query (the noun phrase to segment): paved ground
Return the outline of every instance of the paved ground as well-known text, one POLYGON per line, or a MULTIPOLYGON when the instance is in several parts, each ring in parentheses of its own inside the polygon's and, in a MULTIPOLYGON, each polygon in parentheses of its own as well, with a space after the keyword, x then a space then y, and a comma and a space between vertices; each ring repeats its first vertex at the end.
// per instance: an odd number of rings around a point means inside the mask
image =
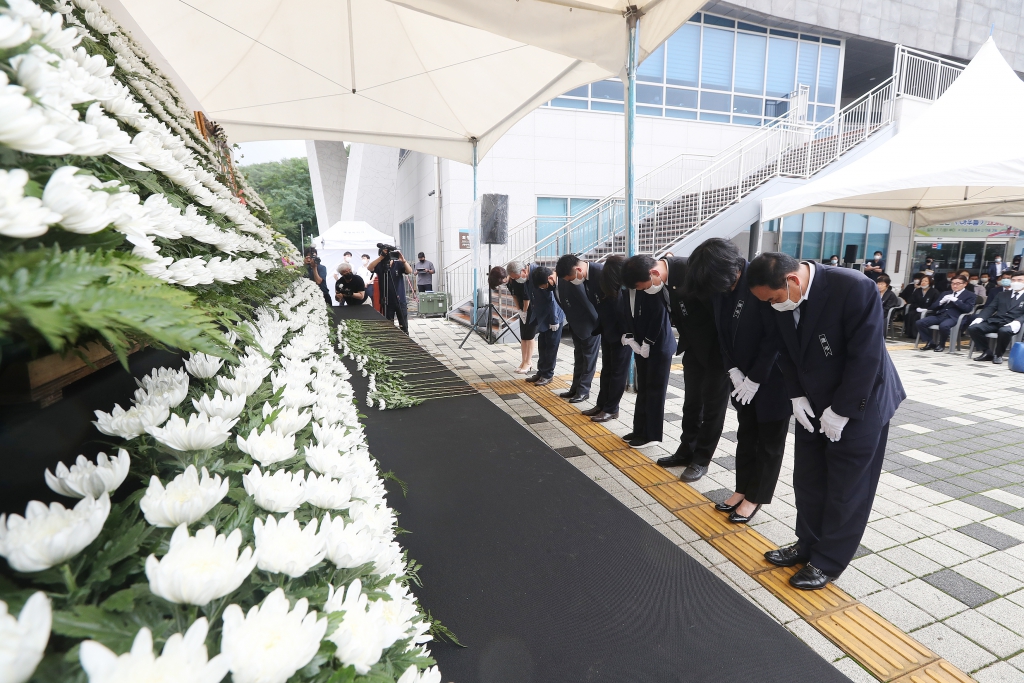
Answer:
MULTIPOLYGON (((982 683, 1024 682, 1024 445, 1024 380, 1003 365, 969 362, 965 356, 919 352, 900 345, 890 351, 908 395, 891 424, 886 461, 870 522, 857 557, 838 582, 839 586, 982 683)), ((855 681, 875 681, 873 677, 588 447, 580 438, 521 395, 493 395, 489 397, 595 481, 807 643, 855 681)), ((410 330, 414 338, 471 383, 522 378, 513 374, 520 357, 518 345, 488 346, 476 337, 458 350, 466 328, 438 319, 411 319, 410 330)), ((792 542, 795 512, 792 486, 792 439, 790 435, 775 500, 755 517, 753 528, 780 545, 792 542)), ((723 438, 708 474, 694 486, 712 500, 722 500, 732 492, 736 415, 729 410, 723 438)), ((672 370, 666 411, 665 442, 641 450, 653 460, 673 452, 678 442, 683 389, 681 370, 672 370)), ((618 420, 604 425, 619 435, 631 432, 632 394, 626 394, 618 420)), ((571 374, 571 348, 562 349, 555 375, 571 374)))

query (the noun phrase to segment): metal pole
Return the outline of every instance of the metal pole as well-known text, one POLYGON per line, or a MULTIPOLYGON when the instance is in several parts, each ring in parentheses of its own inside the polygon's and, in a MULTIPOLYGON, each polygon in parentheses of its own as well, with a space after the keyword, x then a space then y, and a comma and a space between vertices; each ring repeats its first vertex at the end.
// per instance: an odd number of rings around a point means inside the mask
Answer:
MULTIPOLYGON (((473 183, 473 201, 477 201, 477 168, 478 164, 477 153, 477 142, 476 138, 471 138, 472 146, 472 161, 473 183)), ((472 322, 475 324, 477 317, 479 302, 477 267, 473 268, 473 306, 472 310, 473 314, 472 322)), ((479 236, 478 234, 477 246, 479 249, 479 236)))
POLYGON ((639 46, 639 25, 640 15, 635 5, 627 8, 626 17, 628 33, 628 43, 626 67, 625 104, 625 220, 627 256, 634 256, 637 251, 637 240, 634 205, 635 178, 633 157, 635 133, 636 95, 636 74, 639 46))
POLYGON ((478 173, 477 142, 476 138, 471 138, 473 147, 472 152, 473 185, 473 200, 476 201, 478 189, 478 173))

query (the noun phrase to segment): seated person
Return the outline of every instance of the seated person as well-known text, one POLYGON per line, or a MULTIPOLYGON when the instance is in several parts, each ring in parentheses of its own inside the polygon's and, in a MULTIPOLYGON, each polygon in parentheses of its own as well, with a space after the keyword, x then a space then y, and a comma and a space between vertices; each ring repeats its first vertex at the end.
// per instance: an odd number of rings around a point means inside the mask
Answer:
POLYGON ((344 262, 337 266, 339 278, 335 283, 335 299, 343 305, 355 306, 362 305, 366 299, 366 285, 361 277, 354 274, 350 263, 344 262))
POLYGON ((977 361, 990 361, 997 364, 1002 362, 1002 357, 1013 338, 1024 324, 1024 273, 1016 271, 1005 271, 999 278, 1003 281, 1010 280, 1006 288, 993 293, 984 307, 968 328, 968 332, 981 354, 973 359, 977 361), (990 333, 997 334, 994 353, 990 346, 990 341, 985 335, 990 333))
POLYGON ((883 314, 887 314, 889 310, 900 306, 900 299, 891 288, 891 278, 887 275, 883 273, 877 277, 876 284, 882 300, 883 314))
POLYGON ((912 281, 903 288, 899 294, 899 297, 904 300, 904 302, 909 303, 912 296, 919 286, 924 275, 924 272, 918 272, 913 274, 912 281))
POLYGON ((950 281, 951 290, 943 293, 942 297, 937 299, 926 309, 918 308, 918 312, 926 315, 917 321, 917 329, 921 338, 928 340, 927 344, 919 350, 925 351, 930 350, 937 352, 943 351, 951 330, 956 324, 962 314, 973 313, 976 301, 976 296, 973 292, 966 289, 967 281, 959 275, 954 275, 950 281), (933 343, 931 326, 938 326, 938 343, 933 343))
POLYGON ((985 287, 981 283, 978 275, 970 275, 964 270, 961 274, 968 277, 968 288, 975 293, 978 297, 985 298, 987 297, 987 292, 985 287))
POLYGON ((925 274, 921 276, 919 284, 907 301, 910 305, 904 324, 904 335, 910 339, 915 339, 917 334, 916 324, 921 316, 922 308, 925 312, 938 298, 938 291, 932 286, 932 280, 925 270, 925 274))

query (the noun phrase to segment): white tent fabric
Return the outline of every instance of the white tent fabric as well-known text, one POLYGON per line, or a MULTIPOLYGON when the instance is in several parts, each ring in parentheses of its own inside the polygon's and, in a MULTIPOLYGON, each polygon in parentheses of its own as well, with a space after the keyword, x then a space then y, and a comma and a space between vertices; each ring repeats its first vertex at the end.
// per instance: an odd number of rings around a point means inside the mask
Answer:
POLYGON ((991 37, 952 85, 930 108, 879 148, 847 166, 804 186, 761 201, 762 221, 797 213, 827 211, 867 213, 905 225, 922 226, 1024 211, 1024 129, 1019 122, 1024 106, 1024 84, 1006 63, 991 37))
POLYGON ((297 139, 344 140, 400 147, 471 163, 474 137, 481 158, 501 135, 536 106, 567 90, 619 72, 574 57, 418 12, 381 0, 206 0, 200 4, 163 0, 121 0, 122 5, 200 103, 208 116, 223 126, 232 140, 297 139))
POLYGON ((393 244, 393 237, 377 230, 365 221, 339 221, 311 241, 316 249, 323 265, 327 266, 329 276, 343 260, 344 251, 353 253, 353 268, 360 268, 360 255, 366 253, 373 259, 378 255, 377 243, 393 244))
POLYGON ((408 0, 391 0, 397 4, 484 30, 514 40, 520 41, 596 64, 617 75, 623 68, 627 51, 627 31, 624 16, 628 7, 635 6, 641 15, 639 38, 641 61, 660 45, 705 4, 704 0, 408 0))

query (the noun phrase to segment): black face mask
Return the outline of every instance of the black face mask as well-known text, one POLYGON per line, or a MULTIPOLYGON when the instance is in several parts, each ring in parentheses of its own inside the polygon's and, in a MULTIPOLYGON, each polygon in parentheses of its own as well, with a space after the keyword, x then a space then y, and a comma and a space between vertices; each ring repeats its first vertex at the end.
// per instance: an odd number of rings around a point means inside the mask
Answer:
POLYGON ((353 276, 350 272, 341 276, 343 280, 347 282, 351 280, 353 276))

